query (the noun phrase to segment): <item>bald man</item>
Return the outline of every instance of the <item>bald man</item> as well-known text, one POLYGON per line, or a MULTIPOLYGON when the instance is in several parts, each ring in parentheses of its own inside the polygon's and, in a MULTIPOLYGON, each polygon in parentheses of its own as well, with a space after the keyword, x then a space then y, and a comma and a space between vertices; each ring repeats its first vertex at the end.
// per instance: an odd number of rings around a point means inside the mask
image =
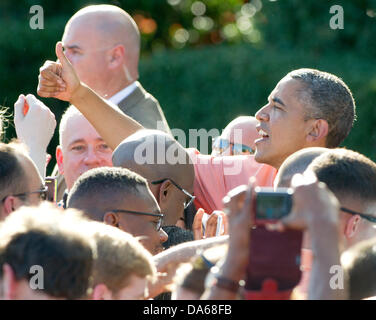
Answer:
MULTIPOLYGON (((171 134, 170 129, 158 101, 144 89, 137 80, 139 77, 138 68, 140 49, 140 35, 137 25, 130 15, 120 8, 112 5, 91 5, 80 10, 73 15, 66 24, 62 40, 66 55, 82 81, 97 92, 100 96, 119 106, 122 112, 133 118, 146 128, 157 129, 171 134)), ((52 176, 58 176, 58 200, 62 199, 65 190, 70 188, 59 173, 58 165, 54 167, 52 176)))
POLYGON ((140 51, 140 34, 137 26, 132 17, 119 7, 111 5, 91 5, 80 10, 72 16, 66 25, 62 40, 66 56, 75 68, 81 80, 103 97, 118 105, 123 112, 131 117, 147 128, 160 130, 171 133, 168 124, 157 100, 145 90, 137 80, 139 77, 138 66, 140 51))
POLYGON ((59 144, 56 149, 56 160, 60 175, 58 187, 58 199, 62 199, 61 204, 65 209, 68 193, 79 176, 90 169, 105 166, 112 166, 112 149, 110 149, 87 119, 73 106, 71 105, 62 116, 59 128, 59 144))
POLYGON ((195 174, 193 165, 186 150, 169 135, 156 130, 140 130, 126 139, 114 150, 112 159, 114 166, 118 166, 126 168, 139 174, 147 179, 150 188, 165 216, 164 221, 164 225, 169 226, 175 225, 179 218, 184 217, 184 211, 193 199, 193 189, 195 174), (178 161, 173 161, 175 156, 178 161), (166 159, 169 155, 172 159, 166 159), (169 161, 163 161, 165 159, 169 161))
POLYGON ((329 150, 328 148, 318 147, 313 147, 309 148, 305 148, 294 153, 287 158, 282 164, 278 172, 274 181, 274 187, 290 187, 291 180, 294 175, 298 173, 303 173, 314 159, 329 150))
POLYGON ((220 137, 216 138, 213 143, 212 154, 213 156, 238 155, 249 155, 254 154, 255 148, 255 140, 259 138, 259 135, 256 129, 258 122, 256 118, 251 116, 239 116, 230 122, 223 131, 220 137))

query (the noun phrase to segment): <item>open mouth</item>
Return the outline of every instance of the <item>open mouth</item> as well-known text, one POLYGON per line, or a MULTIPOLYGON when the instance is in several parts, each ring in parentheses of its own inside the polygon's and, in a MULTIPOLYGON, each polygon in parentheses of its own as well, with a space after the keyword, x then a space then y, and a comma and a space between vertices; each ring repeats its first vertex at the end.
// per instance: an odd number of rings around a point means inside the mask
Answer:
POLYGON ((255 139, 255 143, 263 141, 269 138, 269 136, 265 131, 261 129, 256 129, 258 130, 258 134, 262 137, 256 140, 255 139))

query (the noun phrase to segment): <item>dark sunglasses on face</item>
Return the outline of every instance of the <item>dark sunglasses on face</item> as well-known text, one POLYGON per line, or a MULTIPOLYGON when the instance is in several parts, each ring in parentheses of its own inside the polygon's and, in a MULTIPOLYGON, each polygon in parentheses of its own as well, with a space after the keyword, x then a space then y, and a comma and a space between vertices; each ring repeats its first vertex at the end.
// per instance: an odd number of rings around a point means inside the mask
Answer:
POLYGON ((48 192, 48 188, 49 187, 45 186, 41 189, 36 191, 22 193, 5 196, 2 200, 3 203, 8 196, 19 197, 24 197, 30 194, 39 194, 40 199, 43 201, 47 199, 48 192))
POLYGON ((177 188, 185 194, 185 195, 190 198, 184 202, 184 209, 188 208, 194 200, 195 198, 195 196, 194 196, 187 191, 181 187, 175 182, 171 179, 170 178, 166 178, 164 179, 159 180, 155 181, 152 181, 151 184, 155 185, 160 184, 168 180, 177 188))
POLYGON ((149 213, 143 212, 133 211, 129 210, 116 209, 112 210, 108 210, 109 212, 120 213, 124 213, 142 215, 151 216, 155 217, 159 217, 157 224, 155 225, 155 229, 158 233, 160 231, 162 226, 164 214, 149 213))
POLYGON ((246 145, 241 144, 233 143, 226 139, 223 139, 219 137, 213 139, 212 149, 217 155, 221 155, 224 151, 230 147, 233 155, 243 155, 247 154, 249 155, 253 155, 255 151, 250 147, 246 145))

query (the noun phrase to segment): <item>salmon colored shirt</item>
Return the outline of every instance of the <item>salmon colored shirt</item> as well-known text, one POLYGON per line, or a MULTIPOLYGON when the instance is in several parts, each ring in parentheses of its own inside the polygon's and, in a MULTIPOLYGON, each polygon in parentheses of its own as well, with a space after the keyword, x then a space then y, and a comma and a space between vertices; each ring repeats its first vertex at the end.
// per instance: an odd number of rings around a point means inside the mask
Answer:
POLYGON ((210 155, 201 155, 198 150, 190 147, 187 151, 194 165, 195 174, 194 189, 194 194, 196 198, 194 203, 197 209, 202 207, 209 215, 213 210, 223 210, 222 198, 231 190, 238 186, 248 184, 250 176, 255 176, 257 186, 266 187, 272 187, 277 170, 268 165, 256 162, 253 155, 247 155, 215 157, 210 155))

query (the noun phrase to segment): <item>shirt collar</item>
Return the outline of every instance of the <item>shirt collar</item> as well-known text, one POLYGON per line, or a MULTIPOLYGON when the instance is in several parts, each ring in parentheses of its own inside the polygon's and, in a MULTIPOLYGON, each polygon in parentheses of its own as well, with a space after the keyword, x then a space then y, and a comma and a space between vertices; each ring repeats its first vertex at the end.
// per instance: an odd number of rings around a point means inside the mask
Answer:
POLYGON ((137 81, 134 82, 125 88, 115 94, 110 98, 108 100, 113 103, 117 105, 118 104, 124 99, 130 95, 137 87, 137 81))

